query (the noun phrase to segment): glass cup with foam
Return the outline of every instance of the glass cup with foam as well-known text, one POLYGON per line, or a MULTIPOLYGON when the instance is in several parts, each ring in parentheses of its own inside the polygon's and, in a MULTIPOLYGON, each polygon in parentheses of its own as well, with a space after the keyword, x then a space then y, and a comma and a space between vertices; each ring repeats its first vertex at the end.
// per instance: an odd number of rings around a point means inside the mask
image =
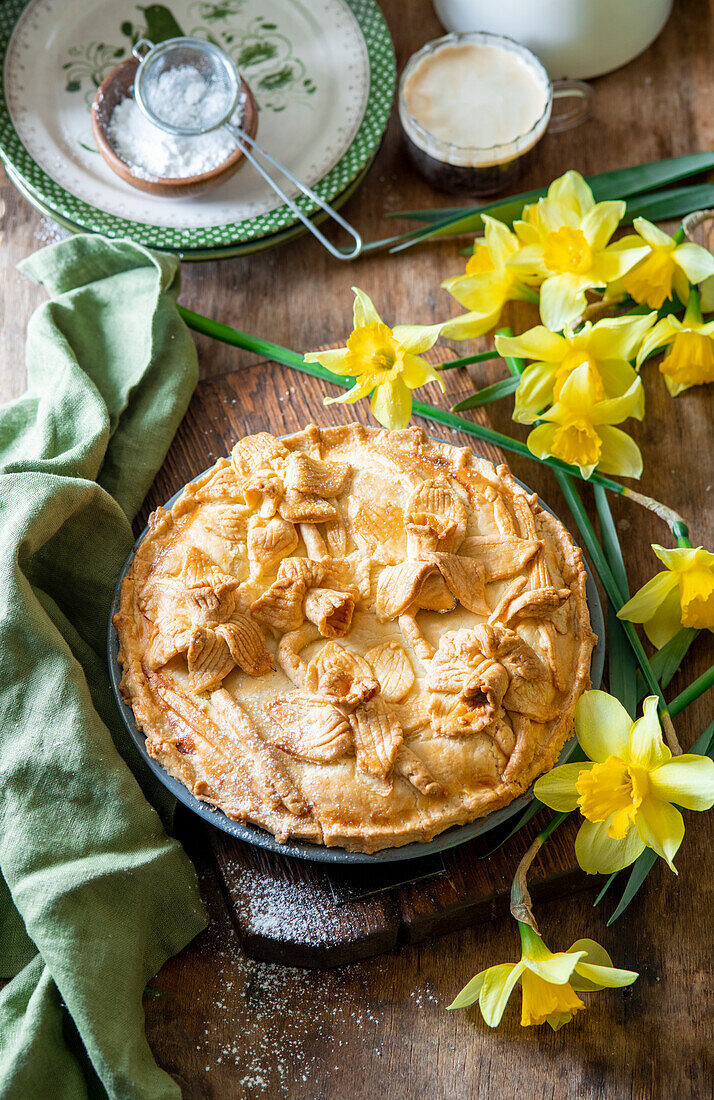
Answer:
POLYGON ((592 88, 578 81, 551 82, 543 65, 531 51, 509 38, 484 32, 449 34, 427 44, 410 58, 402 75, 399 90, 399 116, 411 159, 430 184, 440 190, 477 196, 494 194, 510 186, 526 170, 531 154, 549 127, 552 132, 578 126, 589 114, 592 88), (554 99, 573 98, 572 107, 552 118, 554 99))

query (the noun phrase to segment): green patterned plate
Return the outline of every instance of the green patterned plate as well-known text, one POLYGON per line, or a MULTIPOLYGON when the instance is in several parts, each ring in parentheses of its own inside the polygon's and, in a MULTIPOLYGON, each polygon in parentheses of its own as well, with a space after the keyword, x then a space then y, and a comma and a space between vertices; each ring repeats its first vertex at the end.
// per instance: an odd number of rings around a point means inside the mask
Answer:
MULTIPOLYGON (((295 223, 293 226, 274 234, 246 242, 209 249, 184 249, 176 252, 184 262, 205 262, 247 255, 263 251, 291 241, 303 235, 307 232, 301 223, 295 223)), ((10 166, 6 165, 7 175, 19 192, 41 213, 73 233, 84 232, 85 228, 71 221, 55 211, 38 196, 15 172, 10 166)), ((333 207, 338 210, 358 189, 368 172, 374 160, 375 153, 370 160, 343 192, 332 200, 333 207)), ((325 219, 325 215, 318 215, 313 220, 318 224, 325 219)))
MULTIPOLYGON (((251 249, 270 238, 272 244, 295 232, 295 218, 248 164, 222 186, 197 199, 162 200, 131 188, 114 175, 94 148, 89 122, 89 107, 97 85, 142 34, 158 40, 182 33, 213 39, 230 52, 255 93, 260 109, 259 136, 264 144, 329 202, 345 193, 370 163, 385 129, 394 92, 395 62, 388 30, 374 0, 169 0, 171 7, 159 4, 122 6, 119 16, 115 0, 4 0, 0 7, 0 59, 3 79, 0 94, 0 153, 13 177, 32 201, 71 228, 129 237, 146 245, 201 257, 251 249)), ((312 214, 311 200, 299 198, 302 208, 312 214)))

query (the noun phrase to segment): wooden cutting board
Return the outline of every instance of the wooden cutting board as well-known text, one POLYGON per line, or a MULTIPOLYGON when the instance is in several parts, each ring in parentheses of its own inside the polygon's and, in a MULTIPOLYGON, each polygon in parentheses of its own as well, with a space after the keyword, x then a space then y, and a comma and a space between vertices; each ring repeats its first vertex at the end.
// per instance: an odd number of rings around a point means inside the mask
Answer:
MULTIPOLYGON (((177 834, 210 852, 240 939, 247 953, 255 958, 301 967, 331 967, 393 950, 401 944, 418 942, 491 919, 506 912, 514 869, 545 819, 538 818, 494 854, 482 859, 500 836, 495 831, 441 855, 396 864, 338 867, 283 857, 245 843, 207 825, 181 806, 177 815, 177 834)), ((164 502, 185 483, 228 453, 238 438, 261 430, 280 436, 315 422, 322 426, 358 419, 370 423, 368 404, 323 406, 323 397, 336 391, 325 383, 268 361, 200 384, 135 525, 140 532, 150 511, 164 502)), ((572 850, 576 824, 568 820, 540 853, 529 878, 533 900, 558 897, 585 887, 588 879, 579 869, 572 850)), ((466 371, 455 370, 444 375, 448 394, 441 396, 435 385, 429 387, 429 398, 447 408, 473 390, 466 371)), ((425 423, 424 428, 456 445, 469 446, 496 463, 505 462, 503 453, 466 435, 425 423)), ((487 424, 483 409, 468 414, 487 424)))

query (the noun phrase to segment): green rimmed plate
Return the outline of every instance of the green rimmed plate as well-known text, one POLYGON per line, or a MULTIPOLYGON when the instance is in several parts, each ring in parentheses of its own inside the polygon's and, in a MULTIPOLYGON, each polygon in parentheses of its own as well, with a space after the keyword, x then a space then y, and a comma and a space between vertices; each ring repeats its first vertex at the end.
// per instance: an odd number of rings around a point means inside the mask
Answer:
MULTIPOLYGON (((259 133, 263 143, 329 202, 344 194, 369 165, 382 137, 390 111, 395 81, 394 51, 385 22, 373 0, 170 0, 170 5, 130 6, 117 16, 114 0, 5 0, 0 7, 0 52, 3 80, 0 95, 0 152, 13 178, 33 201, 70 228, 128 237, 149 246, 205 258, 252 249, 260 242, 276 243, 295 230, 295 218, 248 164, 227 183, 199 199, 176 201, 158 199, 135 190, 116 178, 95 150, 89 123, 89 106, 97 85, 142 34, 157 40, 181 33, 214 39, 232 54, 254 91, 260 107, 259 133)), ((301 197, 300 204, 311 214, 313 205, 301 197)))
MULTIPOLYGON (((250 241, 213 249, 184 249, 177 252, 183 262, 205 262, 242 256, 257 253, 291 241, 308 232, 300 222, 294 225, 280 232, 250 241)), ((72 233, 85 232, 84 227, 69 220, 50 207, 20 178, 10 166, 6 165, 7 175, 19 192, 41 213, 72 233)), ((337 210, 352 196, 362 183, 373 162, 375 153, 359 174, 342 193, 332 200, 332 206, 337 210)), ((325 219, 326 215, 322 214, 311 219, 318 224, 325 219)))

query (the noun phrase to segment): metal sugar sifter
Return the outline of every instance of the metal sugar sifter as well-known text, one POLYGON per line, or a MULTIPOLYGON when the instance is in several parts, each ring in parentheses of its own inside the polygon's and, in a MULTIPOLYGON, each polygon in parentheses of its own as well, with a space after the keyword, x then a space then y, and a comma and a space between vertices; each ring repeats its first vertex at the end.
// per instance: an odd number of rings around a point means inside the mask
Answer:
POLYGON ((222 128, 231 133, 247 159, 295 215, 334 257, 340 260, 352 260, 362 252, 362 239, 355 229, 334 209, 261 147, 253 138, 231 120, 240 105, 241 78, 231 58, 214 43, 190 37, 178 37, 156 44, 142 37, 131 51, 140 63, 134 81, 134 99, 145 117, 157 127, 175 136, 186 137, 198 136, 222 128), (195 104, 195 112, 181 116, 182 126, 168 115, 166 104, 158 93, 159 79, 168 70, 189 65, 202 75, 210 92, 195 104), (353 248, 346 250, 334 246, 285 192, 272 174, 261 162, 258 157, 276 169, 349 234, 355 243, 353 248))

